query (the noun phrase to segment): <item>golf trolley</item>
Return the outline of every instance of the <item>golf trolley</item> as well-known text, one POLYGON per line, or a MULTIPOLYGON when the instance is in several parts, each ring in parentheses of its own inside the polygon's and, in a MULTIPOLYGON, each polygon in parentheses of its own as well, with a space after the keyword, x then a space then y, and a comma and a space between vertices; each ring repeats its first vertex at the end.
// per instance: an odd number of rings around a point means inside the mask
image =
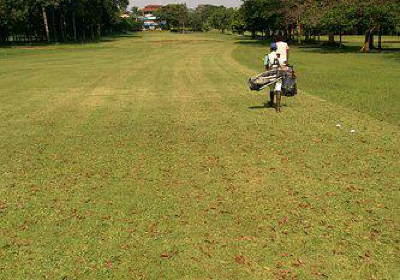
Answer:
POLYGON ((292 66, 288 65, 285 65, 277 67, 273 67, 273 69, 269 70, 249 79, 248 83, 251 90, 260 91, 267 87, 274 86, 278 83, 282 84, 281 90, 273 90, 271 87, 271 102, 273 99, 273 95, 277 95, 277 102, 275 106, 276 110, 280 113, 280 107, 281 95, 290 97, 297 95, 297 83, 295 74, 292 66))

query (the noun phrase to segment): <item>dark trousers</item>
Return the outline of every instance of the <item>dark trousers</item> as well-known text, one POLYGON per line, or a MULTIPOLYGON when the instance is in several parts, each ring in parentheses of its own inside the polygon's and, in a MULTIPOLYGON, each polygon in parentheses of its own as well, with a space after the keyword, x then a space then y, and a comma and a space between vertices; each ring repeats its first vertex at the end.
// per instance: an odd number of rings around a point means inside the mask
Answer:
POLYGON ((274 100, 274 94, 275 96, 274 90, 270 90, 270 100, 273 104, 274 100))

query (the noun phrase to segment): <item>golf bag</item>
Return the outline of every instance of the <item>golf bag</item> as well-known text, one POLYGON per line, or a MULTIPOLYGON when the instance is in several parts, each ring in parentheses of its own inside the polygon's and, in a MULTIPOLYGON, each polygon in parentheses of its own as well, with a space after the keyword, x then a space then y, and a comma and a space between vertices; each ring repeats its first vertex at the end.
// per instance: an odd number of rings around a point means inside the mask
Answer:
POLYGON ((278 82, 282 82, 282 94, 285 96, 293 96, 297 94, 297 83, 295 74, 292 66, 283 66, 262 73, 254 77, 251 77, 248 82, 251 90, 259 91, 263 89, 268 86, 276 84, 278 82))

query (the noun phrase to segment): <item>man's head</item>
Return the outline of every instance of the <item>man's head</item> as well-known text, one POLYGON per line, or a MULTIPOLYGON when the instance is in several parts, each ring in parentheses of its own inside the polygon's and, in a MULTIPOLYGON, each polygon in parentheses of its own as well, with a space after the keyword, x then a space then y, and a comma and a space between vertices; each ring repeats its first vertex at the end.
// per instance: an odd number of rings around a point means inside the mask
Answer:
POLYGON ((280 42, 283 41, 283 37, 281 35, 277 35, 275 39, 276 42, 280 42))

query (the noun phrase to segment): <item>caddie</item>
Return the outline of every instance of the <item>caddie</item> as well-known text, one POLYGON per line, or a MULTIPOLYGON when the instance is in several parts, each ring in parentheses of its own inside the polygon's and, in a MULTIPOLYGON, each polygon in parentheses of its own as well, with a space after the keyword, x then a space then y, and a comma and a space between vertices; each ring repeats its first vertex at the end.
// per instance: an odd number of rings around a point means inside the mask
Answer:
POLYGON ((270 53, 265 55, 264 60, 265 71, 266 70, 272 70, 272 68, 274 65, 276 66, 280 65, 280 61, 279 60, 277 51, 277 47, 276 43, 272 43, 270 46, 270 53))

